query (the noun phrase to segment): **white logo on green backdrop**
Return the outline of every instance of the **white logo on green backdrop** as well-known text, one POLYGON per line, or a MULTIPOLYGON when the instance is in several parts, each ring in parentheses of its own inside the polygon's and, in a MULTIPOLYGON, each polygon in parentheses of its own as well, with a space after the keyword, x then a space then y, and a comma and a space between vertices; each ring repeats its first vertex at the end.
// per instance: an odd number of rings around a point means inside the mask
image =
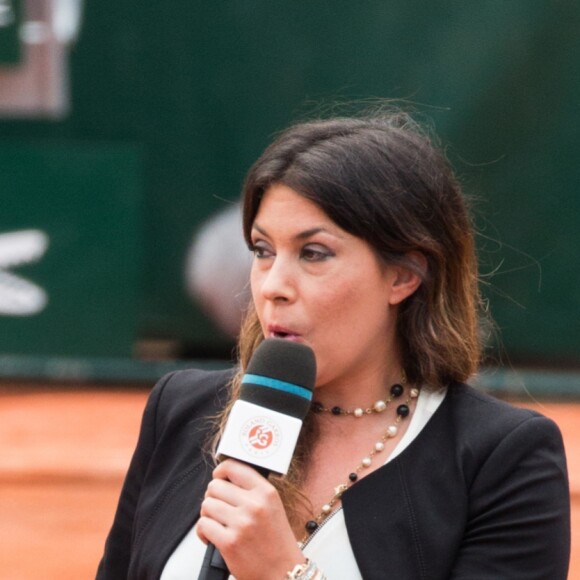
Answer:
POLYGON ((14 22, 15 18, 14 8, 11 0, 0 0, 0 27, 4 27, 8 26, 14 22))
POLYGON ((42 311, 46 306, 48 299, 46 292, 39 286, 21 276, 8 271, 9 269, 36 262, 41 259, 45 253, 49 243, 49 238, 45 233, 39 230, 24 230, 15 232, 0 234, 0 315, 11 316, 32 316, 42 311))

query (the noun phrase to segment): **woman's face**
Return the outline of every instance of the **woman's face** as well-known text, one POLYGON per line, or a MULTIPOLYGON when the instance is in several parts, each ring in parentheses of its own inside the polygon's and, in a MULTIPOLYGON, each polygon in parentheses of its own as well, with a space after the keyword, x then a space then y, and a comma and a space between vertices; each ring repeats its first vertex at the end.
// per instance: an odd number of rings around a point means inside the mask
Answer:
POLYGON ((401 301, 401 268, 382 266, 369 244, 338 227, 318 206, 282 184, 274 184, 266 191, 253 224, 252 241, 255 255, 251 274, 251 284, 253 299, 265 338, 280 338, 302 342, 313 348, 317 361, 317 387, 347 381, 355 385, 369 373, 380 376, 388 365, 400 368, 395 342, 396 305, 401 301))

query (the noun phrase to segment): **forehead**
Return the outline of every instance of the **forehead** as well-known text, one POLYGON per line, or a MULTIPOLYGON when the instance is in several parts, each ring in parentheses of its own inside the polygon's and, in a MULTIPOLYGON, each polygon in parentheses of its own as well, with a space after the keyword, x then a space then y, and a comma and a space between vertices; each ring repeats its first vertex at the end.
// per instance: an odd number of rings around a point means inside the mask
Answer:
POLYGON ((308 220, 309 225, 315 222, 326 225, 326 227, 342 231, 340 227, 328 216, 322 208, 315 203, 284 184, 272 184, 264 193, 252 226, 259 228, 265 220, 281 225, 308 220))

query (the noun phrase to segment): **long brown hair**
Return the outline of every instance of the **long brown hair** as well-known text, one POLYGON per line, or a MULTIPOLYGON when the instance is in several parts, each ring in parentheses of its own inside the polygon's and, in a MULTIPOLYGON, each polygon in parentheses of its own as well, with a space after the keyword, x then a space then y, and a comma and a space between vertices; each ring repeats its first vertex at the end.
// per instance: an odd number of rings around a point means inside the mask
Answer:
MULTIPOLYGON (((445 157, 430 136, 405 113, 398 113, 361 118, 338 118, 298 124, 283 132, 265 151, 249 170, 243 191, 243 228, 246 241, 251 246, 250 231, 264 194, 273 183, 284 184, 316 204, 341 228, 367 242, 385 264, 402 265, 415 271, 422 279, 421 287, 399 307, 397 330, 404 370, 411 383, 435 388, 465 381, 476 371, 480 358, 480 342, 478 320, 480 300, 473 230, 464 195, 445 157), (426 258, 427 269, 420 268, 410 256, 418 252, 426 258)), ((239 339, 240 370, 232 385, 231 403, 238 397, 240 379, 253 352, 263 338, 255 310, 250 305, 239 339)), ((287 490, 299 486, 309 447, 303 443, 311 435, 312 421, 307 421, 287 480, 280 484, 291 520, 296 494, 287 490)), ((224 426, 229 406, 221 419, 224 426)))

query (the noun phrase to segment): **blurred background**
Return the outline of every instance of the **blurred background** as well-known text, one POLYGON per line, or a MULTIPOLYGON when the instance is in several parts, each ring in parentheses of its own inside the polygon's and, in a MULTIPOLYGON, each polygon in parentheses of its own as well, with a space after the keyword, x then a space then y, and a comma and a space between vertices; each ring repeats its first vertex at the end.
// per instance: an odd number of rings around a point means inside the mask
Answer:
MULTIPOLYGON (((295 120, 314 115, 340 113, 392 98, 431 122, 474 205, 484 295, 499 331, 489 344, 489 359, 476 381, 481 387, 553 416, 564 432, 571 471, 575 530, 580 518, 580 431, 580 270, 577 257, 580 237, 580 4, 572 0, 459 3, 411 0, 344 2, 267 2, 262 0, 142 2, 135 0, 0 0, 0 578, 92 578, 135 440, 146 394, 157 377, 178 367, 231 365, 237 322, 244 303, 248 253, 241 249, 236 204, 245 172, 276 133, 295 120)), ((580 549, 575 542, 573 564, 580 579, 580 549)))

